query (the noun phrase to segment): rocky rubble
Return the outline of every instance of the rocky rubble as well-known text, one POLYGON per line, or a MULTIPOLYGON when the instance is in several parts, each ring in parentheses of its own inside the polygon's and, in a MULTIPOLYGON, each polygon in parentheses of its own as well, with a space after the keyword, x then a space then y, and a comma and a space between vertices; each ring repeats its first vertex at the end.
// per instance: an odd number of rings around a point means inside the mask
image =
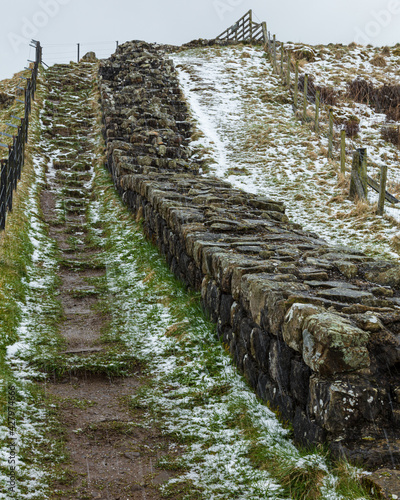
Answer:
POLYGON ((283 419, 292 423, 296 440, 305 443, 329 442, 335 453, 345 454, 370 466, 399 463, 400 454, 400 266, 392 262, 375 261, 355 249, 330 246, 316 235, 304 231, 286 218, 284 205, 280 201, 243 192, 218 179, 205 177, 200 174, 201 165, 192 160, 188 145, 191 134, 190 118, 172 63, 165 54, 171 48, 134 41, 120 46, 114 56, 101 63, 99 79, 104 117, 104 135, 107 146, 107 164, 118 190, 127 204, 143 222, 144 231, 165 256, 172 271, 191 287, 201 291, 204 306, 218 325, 218 333, 249 383, 261 398, 279 411, 283 419))

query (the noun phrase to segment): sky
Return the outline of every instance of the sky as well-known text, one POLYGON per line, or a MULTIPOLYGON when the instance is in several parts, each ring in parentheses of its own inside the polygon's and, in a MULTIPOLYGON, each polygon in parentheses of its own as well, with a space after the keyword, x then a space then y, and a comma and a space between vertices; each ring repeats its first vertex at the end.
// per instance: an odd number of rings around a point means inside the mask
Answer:
POLYGON ((250 9, 254 9, 254 21, 266 21, 268 30, 279 40, 315 44, 342 43, 354 42, 379 46, 400 43, 400 0, 200 0, 12 0, 2 0, 0 15, 0 79, 8 78, 25 67, 29 58, 34 59, 33 49, 28 46, 31 39, 39 40, 43 46, 43 61, 50 65, 56 62, 68 62, 77 58, 77 44, 80 43, 80 56, 93 49, 99 57, 107 57, 115 50, 116 42, 122 43, 129 40, 141 40, 179 45, 197 38, 213 38, 230 26, 250 9))

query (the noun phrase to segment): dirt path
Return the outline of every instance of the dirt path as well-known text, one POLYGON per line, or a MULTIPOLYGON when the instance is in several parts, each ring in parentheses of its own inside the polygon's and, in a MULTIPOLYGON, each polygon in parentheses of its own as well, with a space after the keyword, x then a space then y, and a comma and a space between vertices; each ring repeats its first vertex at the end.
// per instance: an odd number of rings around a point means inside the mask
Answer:
POLYGON ((156 468, 156 463, 168 444, 157 429, 140 427, 142 415, 139 410, 130 408, 127 400, 143 383, 139 365, 131 366, 129 377, 112 377, 89 367, 100 357, 104 357, 106 363, 112 361, 112 353, 101 335, 110 320, 104 307, 105 295, 105 264, 102 257, 101 245, 95 242, 102 238, 102 229, 91 227, 87 215, 88 203, 95 195, 92 190, 93 160, 94 150, 91 125, 95 119, 92 109, 94 64, 82 63, 78 66, 56 66, 46 72, 48 92, 41 119, 43 123, 42 140, 43 154, 48 158, 47 185, 42 194, 41 203, 44 217, 49 227, 49 235, 56 240, 60 253, 59 282, 59 297, 65 318, 60 325, 60 333, 65 342, 61 356, 63 366, 51 383, 45 384, 48 397, 59 407, 59 419, 65 430, 66 447, 71 460, 60 469, 60 478, 54 485, 54 498, 71 499, 83 498, 110 499, 160 499, 156 486, 167 480, 171 475, 156 468))

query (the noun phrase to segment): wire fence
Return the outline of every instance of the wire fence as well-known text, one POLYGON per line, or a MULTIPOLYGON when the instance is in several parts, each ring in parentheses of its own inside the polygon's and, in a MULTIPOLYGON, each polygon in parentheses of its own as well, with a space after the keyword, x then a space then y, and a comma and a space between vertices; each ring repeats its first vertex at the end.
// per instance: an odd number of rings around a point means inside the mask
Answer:
MULTIPOLYGON (((298 60, 312 58, 313 49, 308 47, 296 47, 292 44, 285 45, 281 42, 277 42, 275 35, 271 36, 269 31, 265 46, 274 70, 290 93, 295 114, 304 124, 308 124, 316 134, 327 137, 328 142, 327 153, 328 159, 338 159, 340 163, 340 170, 343 175, 346 171, 347 155, 352 155, 350 196, 354 199, 367 199, 367 185, 379 193, 379 197, 377 213, 382 216, 384 209, 384 202, 399 203, 397 199, 386 191, 387 165, 380 166, 380 184, 367 175, 367 149, 356 145, 354 139, 359 130, 359 120, 354 114, 342 113, 336 108, 338 97, 333 88, 315 85, 314 76, 306 73, 300 74, 298 60)), ((387 86, 383 89, 375 92, 374 98, 369 93, 366 98, 369 102, 376 103, 381 110, 385 99, 390 105, 387 110, 387 116, 398 114, 400 118, 400 97, 399 104, 392 104, 399 90, 395 87, 387 86)), ((382 128, 381 135, 396 136, 391 142, 400 144, 400 130, 398 126, 389 125, 382 128)), ((355 89, 349 88, 350 95, 356 102, 361 102, 357 96, 365 85, 364 81, 356 82, 355 89)))
POLYGON ((12 210, 13 197, 13 193, 21 176, 21 172, 24 164, 25 145, 28 138, 28 134, 29 118, 33 99, 35 94, 39 67, 42 56, 42 48, 39 41, 32 40, 31 45, 35 50, 35 60, 30 62, 29 70, 31 71, 31 77, 26 79, 26 87, 22 88, 24 93, 24 100, 16 99, 24 104, 24 116, 20 117, 12 116, 20 121, 19 126, 8 122, 7 126, 15 130, 15 134, 9 134, 1 131, 1 135, 12 139, 12 144, 8 145, 0 143, 1 147, 8 148, 8 158, 0 160, 0 230, 4 230, 5 226, 7 212, 12 210))
POLYGON ((87 52, 95 52, 97 59, 102 59, 109 58, 112 53, 114 53, 119 44, 119 41, 104 41, 100 42, 91 42, 56 44, 43 44, 43 61, 47 66, 51 66, 55 64, 68 64, 71 62, 78 62, 87 52))

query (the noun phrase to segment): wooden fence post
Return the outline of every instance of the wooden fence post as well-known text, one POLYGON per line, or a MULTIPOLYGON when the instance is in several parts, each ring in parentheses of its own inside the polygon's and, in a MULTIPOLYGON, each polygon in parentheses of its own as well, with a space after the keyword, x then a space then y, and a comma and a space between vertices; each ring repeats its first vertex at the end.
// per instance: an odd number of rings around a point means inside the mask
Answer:
POLYGON ((284 76, 284 69, 283 65, 284 59, 284 49, 283 44, 281 41, 280 52, 280 73, 282 80, 284 76))
POLYGON ((287 66, 286 79, 286 83, 289 88, 290 88, 291 74, 291 70, 290 66, 291 62, 291 54, 290 50, 288 51, 287 52, 287 66))
POLYGON ((360 177, 361 181, 365 194, 365 198, 367 199, 368 190, 368 186, 367 165, 367 149, 365 148, 361 148, 359 149, 361 162, 360 177))
POLYGON ((273 64, 275 73, 277 73, 277 65, 276 48, 276 36, 274 33, 273 38, 273 64))
POLYGON ((350 190, 350 198, 354 199, 357 197, 361 200, 367 200, 367 175, 366 171, 367 155, 366 149, 362 148, 358 148, 353 154, 353 159, 351 175, 350 190))
POLYGON ((77 61, 79 64, 80 56, 80 43, 78 43, 77 46, 77 61))
POLYGON ((346 169, 345 167, 346 151, 346 134, 345 130, 342 130, 341 133, 341 157, 340 155, 341 161, 341 173, 344 174, 346 169))
POLYGON ((294 106, 297 110, 298 104, 298 89, 299 71, 299 66, 298 61, 296 61, 295 72, 294 92, 294 106))
POLYGON ((380 187, 378 204, 377 211, 377 215, 378 215, 382 216, 384 212, 384 207, 386 190, 387 174, 387 167, 388 166, 385 165, 381 166, 380 187))
POLYGON ((307 104, 308 86, 308 74, 305 74, 304 79, 304 89, 303 108, 303 121, 306 121, 307 104))
POLYGON ((253 41, 253 23, 252 10, 249 10, 249 17, 250 39, 250 43, 254 42, 253 41))
POLYGON ((329 114, 329 123, 328 142, 328 159, 332 159, 333 157, 333 111, 330 107, 329 114))
POLYGON ((270 52, 269 41, 268 33, 267 29, 267 25, 265 21, 263 22, 262 23, 262 27, 264 42, 264 46, 268 46, 268 52, 270 52))
POLYGON ((317 90, 316 93, 316 102, 315 119, 314 130, 318 135, 319 131, 319 117, 320 99, 320 90, 317 90))

